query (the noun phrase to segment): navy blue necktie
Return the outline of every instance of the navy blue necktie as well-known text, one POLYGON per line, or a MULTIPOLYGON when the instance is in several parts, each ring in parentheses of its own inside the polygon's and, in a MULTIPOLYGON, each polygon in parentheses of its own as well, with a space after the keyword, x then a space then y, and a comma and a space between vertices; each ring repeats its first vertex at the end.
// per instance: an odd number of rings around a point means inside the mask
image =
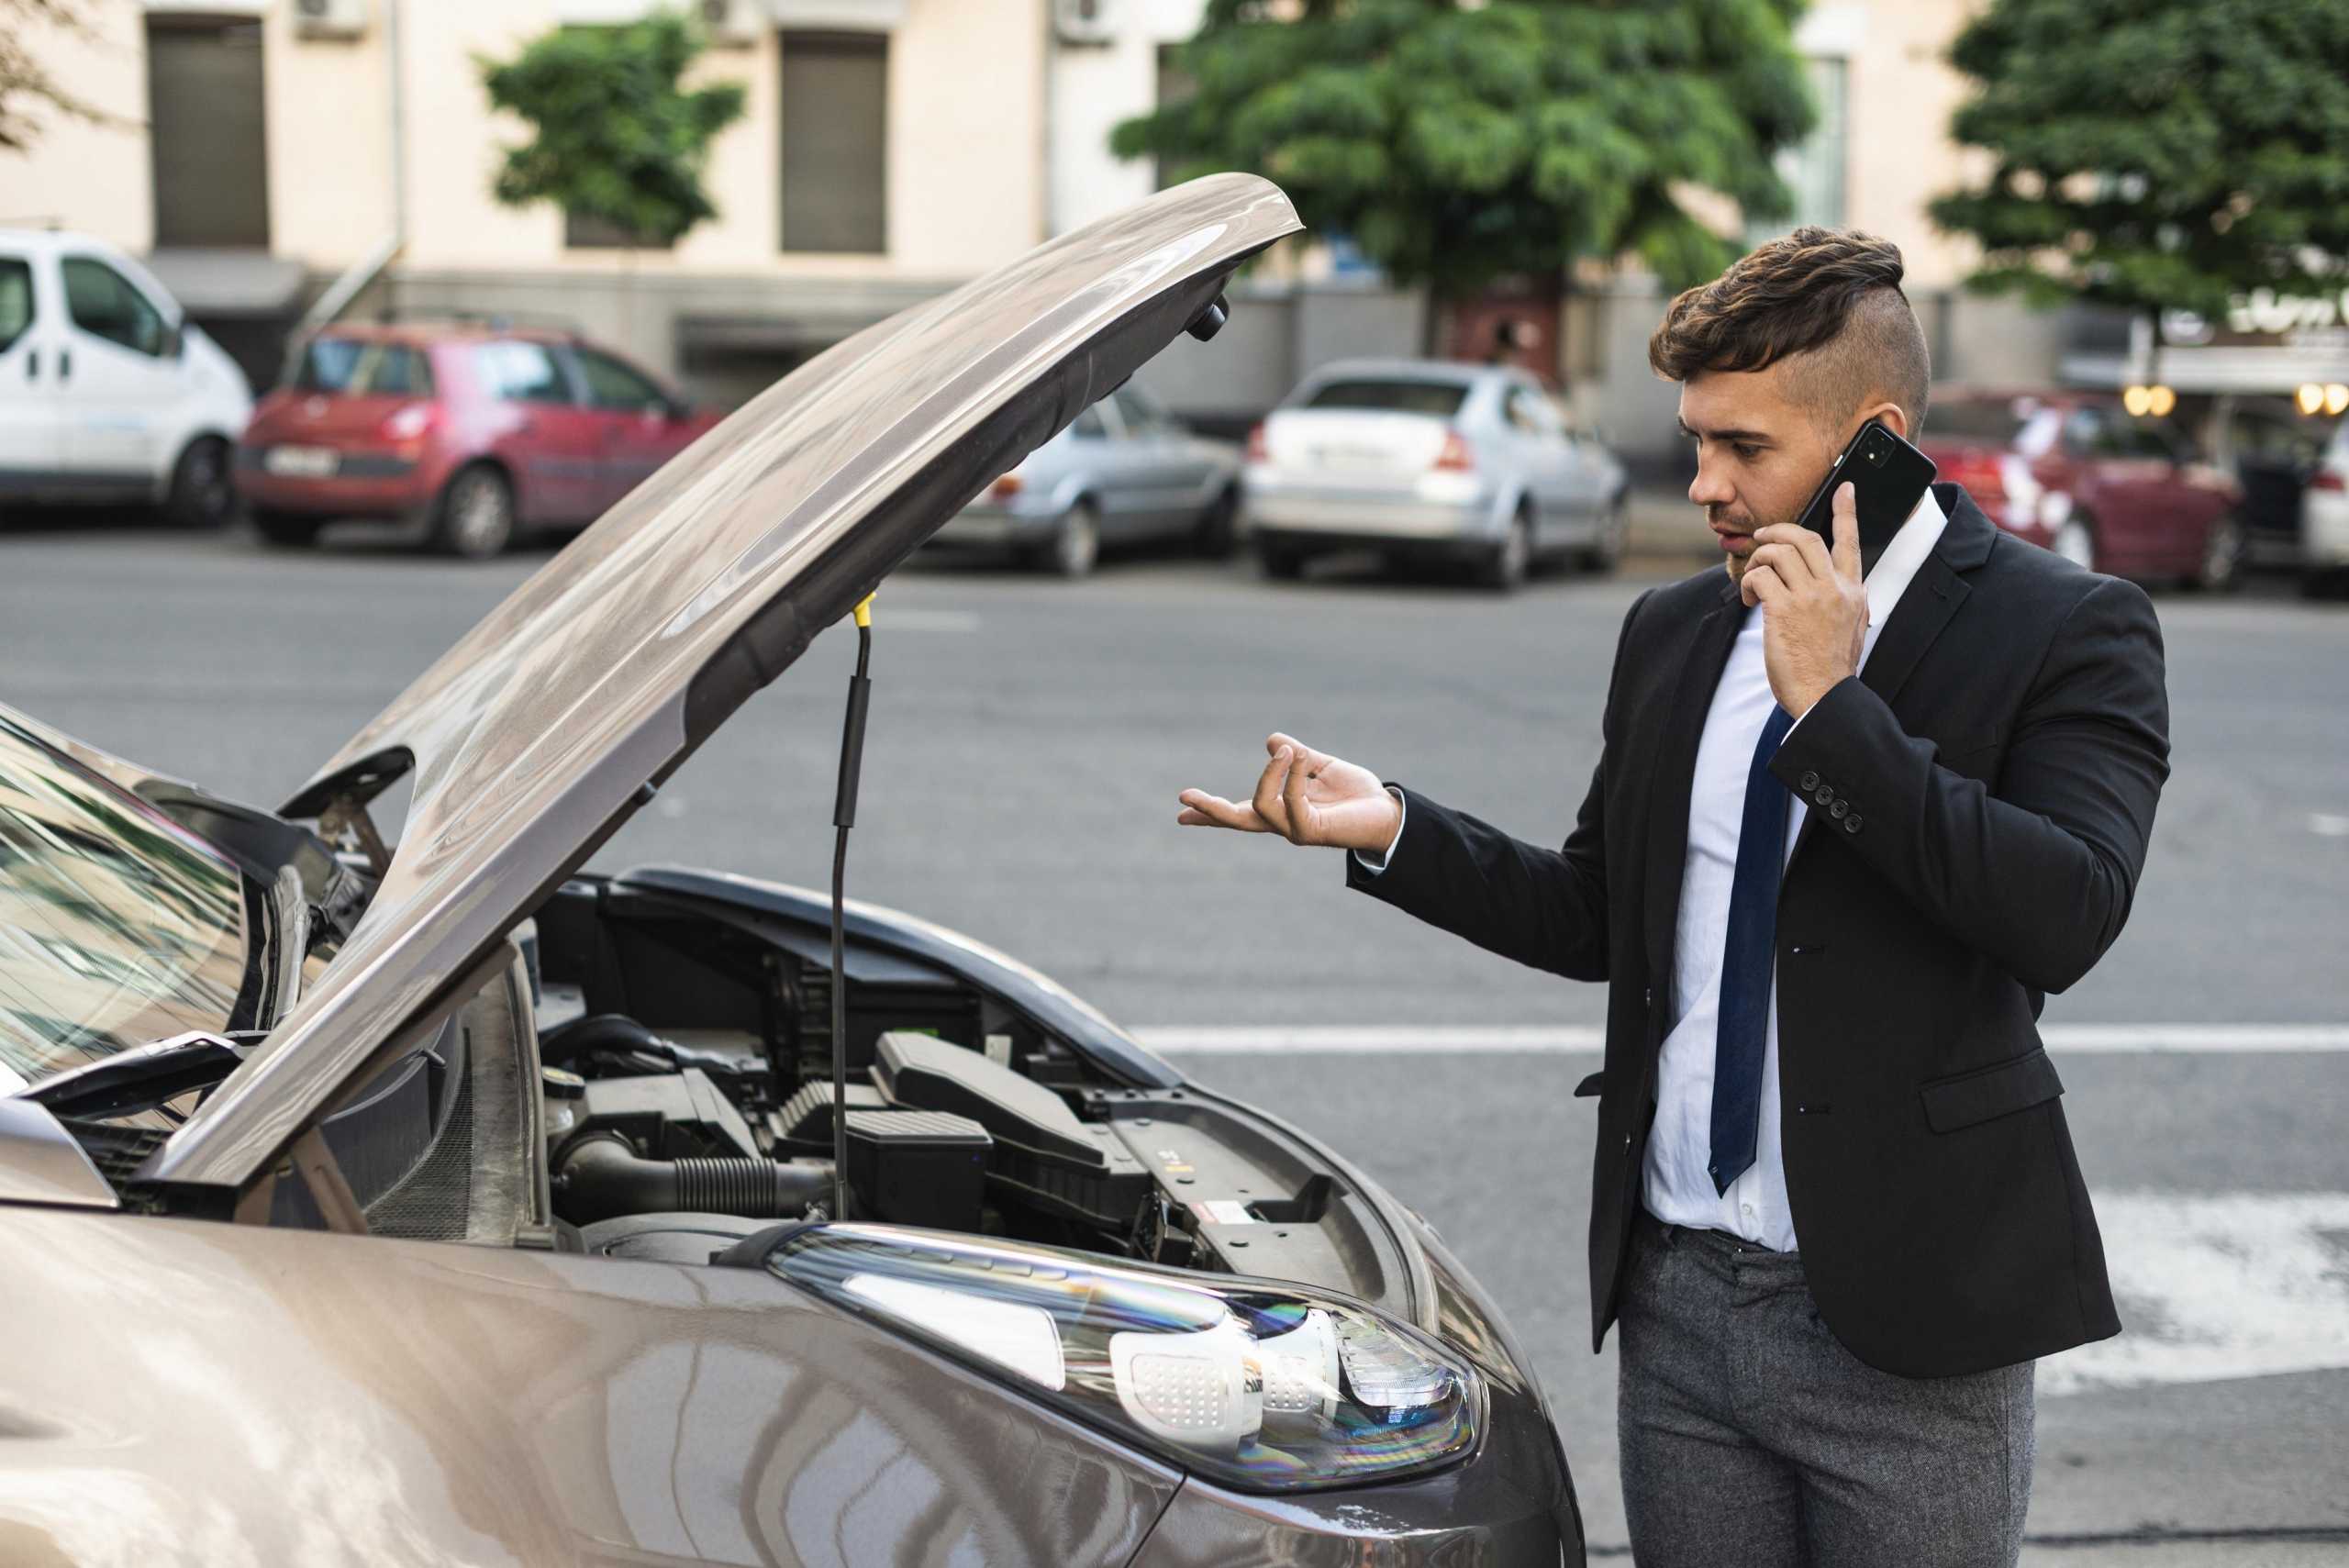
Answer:
POLYGON ((1784 856, 1788 790, 1768 769, 1793 719, 1783 708, 1774 707, 1761 732, 1749 770, 1732 882, 1720 983, 1710 1125, 1710 1177, 1720 1195, 1754 1162, 1774 964, 1776 915, 1784 856))

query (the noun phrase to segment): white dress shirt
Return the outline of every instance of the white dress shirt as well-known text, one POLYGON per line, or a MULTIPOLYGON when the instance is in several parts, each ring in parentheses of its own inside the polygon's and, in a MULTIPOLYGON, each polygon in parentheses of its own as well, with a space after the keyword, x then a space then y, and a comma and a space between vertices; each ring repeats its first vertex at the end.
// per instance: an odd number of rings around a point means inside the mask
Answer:
MULTIPOLYGON (((1672 998, 1684 1008, 1661 1046, 1655 1117, 1645 1153, 1642 1195, 1647 1209, 1667 1223, 1723 1230, 1783 1252, 1798 1247, 1786 1191, 1781 1143, 1775 978, 1768 1010, 1754 1161, 1723 1193, 1717 1194, 1709 1173, 1711 1106, 1720 985, 1728 918, 1748 774, 1763 726, 1776 706, 1765 663, 1765 611, 1758 606, 1747 615, 1713 695, 1699 742, 1690 795, 1687 842, 1675 936, 1672 998)), ((1863 668, 1884 624, 1945 528, 1947 520, 1929 490, 1884 550, 1865 581, 1869 615, 1860 662, 1863 668)), ((1809 807, 1791 791, 1784 852, 1789 855, 1809 807)), ((1383 856, 1356 855, 1365 871, 1383 872, 1401 834, 1383 856)))

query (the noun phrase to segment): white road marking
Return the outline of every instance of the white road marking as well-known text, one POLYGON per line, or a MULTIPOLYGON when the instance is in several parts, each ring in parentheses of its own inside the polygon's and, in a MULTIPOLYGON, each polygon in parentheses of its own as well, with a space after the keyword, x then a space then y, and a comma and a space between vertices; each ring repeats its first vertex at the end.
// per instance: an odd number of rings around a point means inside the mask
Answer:
POLYGON ((956 632, 976 631, 981 624, 979 614, 970 611, 890 606, 882 601, 876 603, 874 617, 876 630, 884 627, 893 629, 956 632))
POLYGON ((2349 816, 2321 813, 2310 814, 2308 824, 2309 829, 2321 837, 2349 837, 2349 816))
MULTIPOLYGON (((1597 1027, 1558 1026, 1149 1026, 1131 1031, 1152 1050, 1169 1054, 1336 1053, 1370 1055, 1435 1054, 1485 1051, 1549 1054, 1599 1051, 1604 1046, 1604 1030, 1597 1027)), ((2131 1054, 2149 1052, 2349 1052, 2349 1025, 2198 1024, 2194 1025, 2050 1025, 2040 1031, 2046 1047, 2055 1054, 2131 1054)))
POLYGON ((2243 1194, 2195 1196, 2133 1192, 2091 1195, 2124 1328, 2121 1335, 2043 1359, 2037 1369, 2039 1392, 2055 1396, 2098 1388, 2202 1382, 2349 1367, 2349 1194, 2243 1194))

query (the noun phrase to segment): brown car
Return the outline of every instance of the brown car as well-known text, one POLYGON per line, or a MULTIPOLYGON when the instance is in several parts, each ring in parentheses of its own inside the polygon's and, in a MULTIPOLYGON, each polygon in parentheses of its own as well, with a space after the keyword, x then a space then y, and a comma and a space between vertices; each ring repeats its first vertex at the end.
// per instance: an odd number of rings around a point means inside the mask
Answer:
POLYGON ((790 375, 652 477, 528 581, 273 813, 229 804, 0 711, 0 1240, 11 1261, 0 1390, 0 1562, 14 1563, 1544 1563, 1583 1561, 1575 1497, 1542 1395, 1492 1304, 1420 1220, 1339 1154, 1276 1118, 1188 1082, 1097 1012, 1009 957, 908 917, 722 873, 656 868, 586 876, 581 863, 732 712, 980 490, 1185 329, 1209 336, 1232 271, 1299 225, 1272 184, 1229 174, 1175 188, 858 335, 790 375), (370 803, 403 778, 414 787, 396 847, 383 841, 370 803))

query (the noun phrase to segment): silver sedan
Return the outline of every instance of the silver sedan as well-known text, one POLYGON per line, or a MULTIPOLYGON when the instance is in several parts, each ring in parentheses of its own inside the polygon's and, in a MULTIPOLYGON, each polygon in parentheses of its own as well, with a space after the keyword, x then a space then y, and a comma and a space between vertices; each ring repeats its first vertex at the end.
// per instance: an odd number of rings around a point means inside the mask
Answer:
POLYGON ((1069 426, 995 482, 933 536, 934 546, 1008 549, 1031 566, 1072 579, 1089 574, 1103 545, 1187 537, 1210 557, 1226 556, 1233 547, 1240 458, 1235 447, 1194 437, 1149 395, 1129 385, 1097 402, 1069 426))
POLYGON ((1243 528, 1270 575, 1295 575, 1309 555, 1343 548, 1371 548, 1386 555, 1442 556, 1465 562, 1491 586, 1514 587, 1542 555, 1571 553, 1593 570, 1610 570, 1621 554, 1626 530, 1626 479, 1621 464, 1598 440, 1574 428, 1564 412, 1534 378, 1514 368, 1438 361, 1354 360, 1332 362, 1311 374, 1252 433, 1243 474, 1243 528))

